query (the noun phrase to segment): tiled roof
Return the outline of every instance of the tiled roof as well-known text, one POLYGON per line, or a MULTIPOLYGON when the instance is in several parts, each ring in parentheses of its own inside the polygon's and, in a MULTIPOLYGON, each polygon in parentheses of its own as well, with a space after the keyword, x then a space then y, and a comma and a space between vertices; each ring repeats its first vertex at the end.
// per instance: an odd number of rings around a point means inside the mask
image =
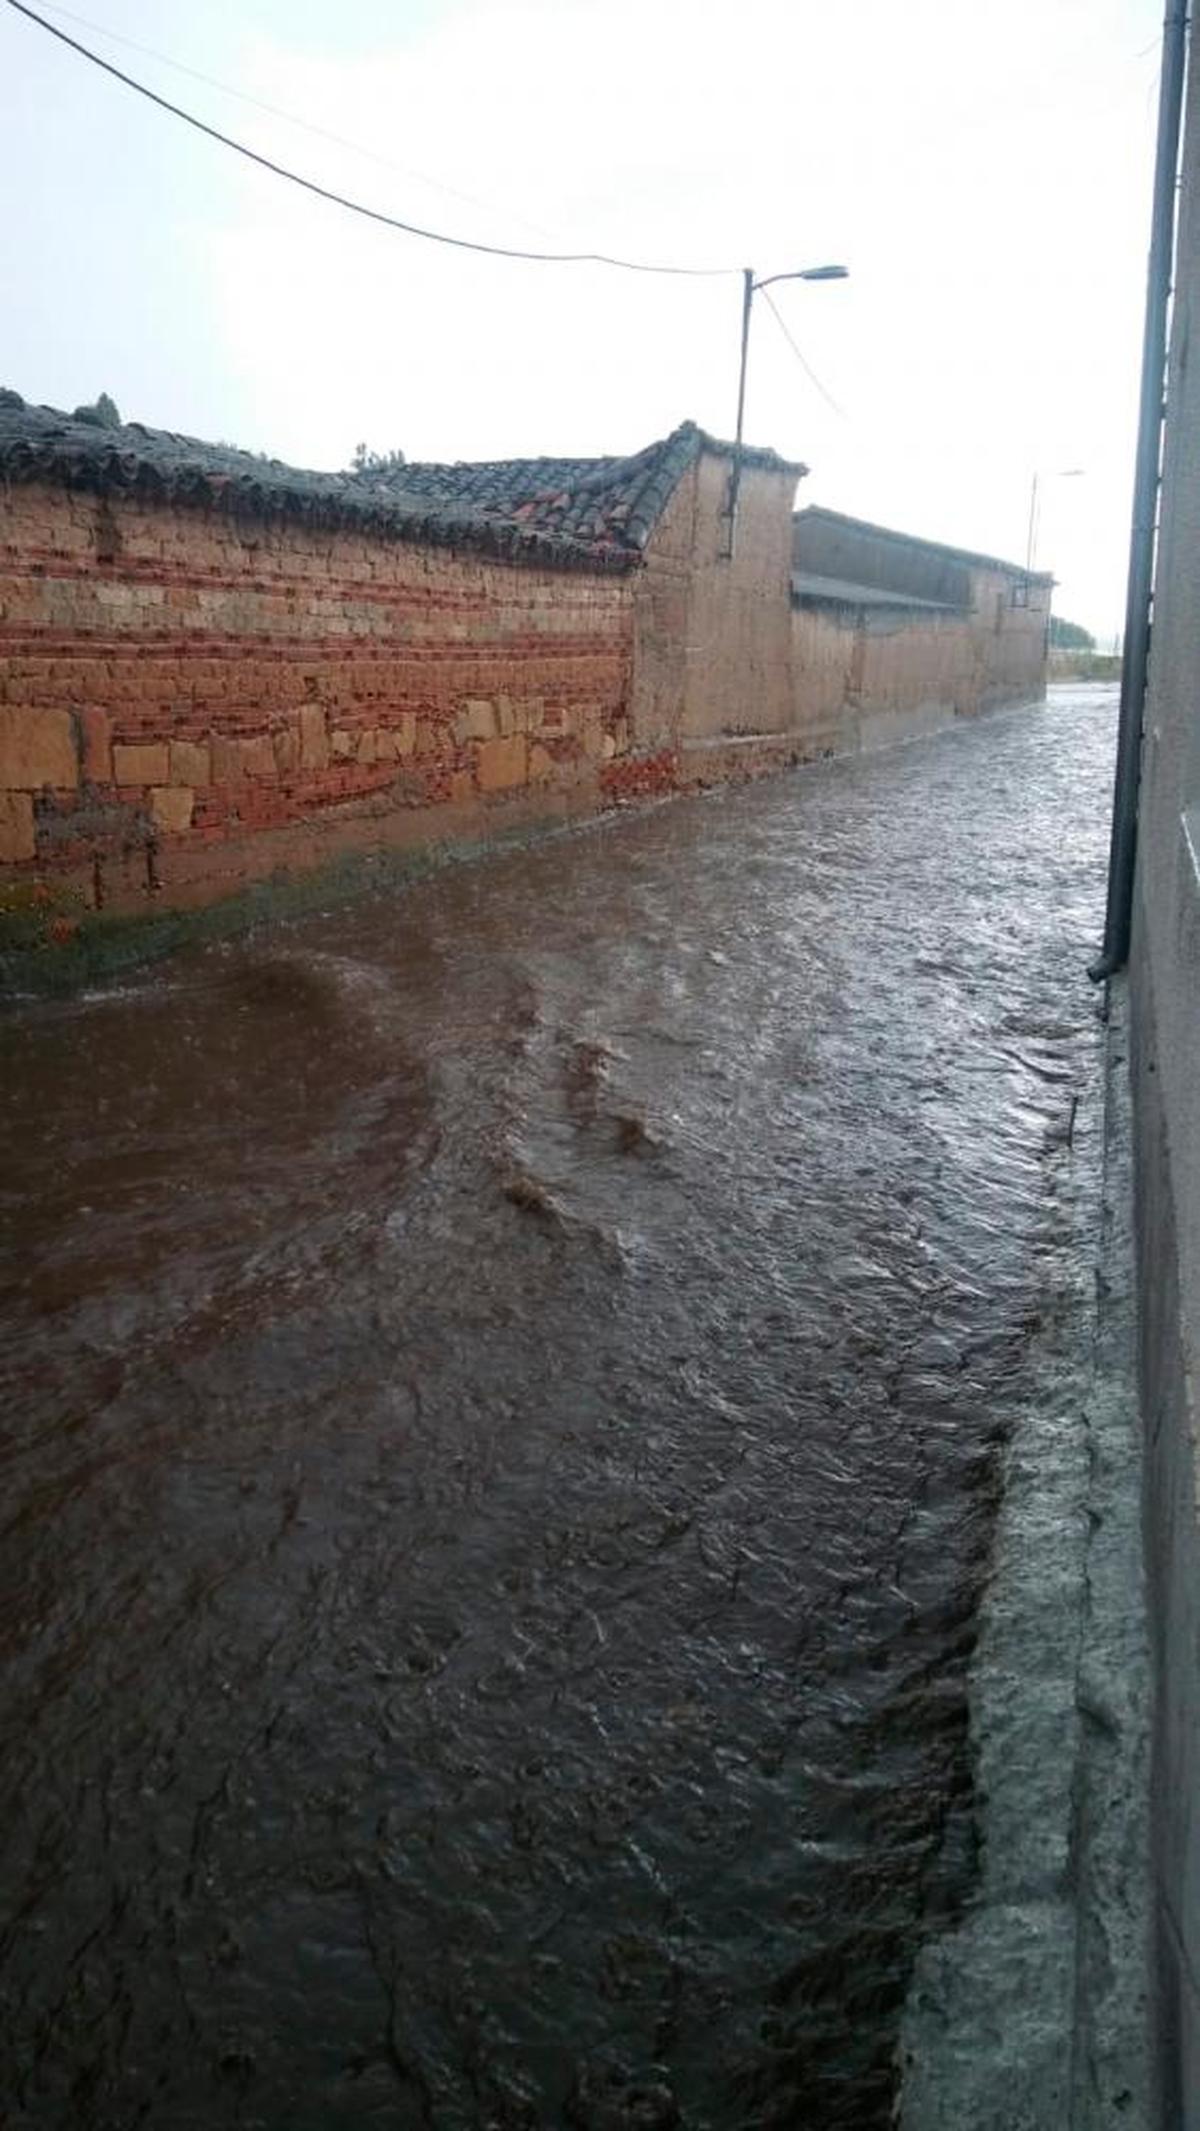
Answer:
MULTIPOLYGON (((13 391, 0 391, 0 477, 13 481, 45 480, 97 493, 126 493, 212 508, 244 517, 278 516, 325 528, 355 530, 406 541, 482 549, 507 558, 589 570, 621 571, 633 567, 681 476, 703 450, 730 452, 691 423, 633 456, 590 459, 534 459, 449 465, 411 464, 384 475, 306 471, 242 450, 132 423, 112 427, 45 407, 30 407, 13 391)), ((805 471, 766 451, 747 449, 744 462, 795 476, 805 471)))
POLYGON ((818 526, 826 523, 833 529, 844 528, 959 563, 997 571, 1030 582, 1049 585, 1054 581, 1051 573, 1029 572, 1022 565, 985 554, 935 541, 852 517, 820 505, 810 505, 795 514, 795 522, 818 526))
MULTIPOLYGON (((543 458, 450 464, 415 463, 373 479, 380 492, 423 497, 449 507, 465 507, 488 518, 595 545, 615 545, 641 552, 681 477, 703 449, 727 456, 734 450, 687 421, 669 437, 631 456, 584 459, 543 458)), ((743 463, 798 477, 807 469, 782 460, 772 451, 744 449, 743 463)))

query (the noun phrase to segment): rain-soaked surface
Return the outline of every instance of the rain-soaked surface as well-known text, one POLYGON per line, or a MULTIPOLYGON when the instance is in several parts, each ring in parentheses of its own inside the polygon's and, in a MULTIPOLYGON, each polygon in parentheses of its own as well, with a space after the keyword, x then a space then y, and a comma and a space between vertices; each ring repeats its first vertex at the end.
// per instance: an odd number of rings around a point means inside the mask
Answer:
POLYGON ((1 1025, 0 1178, 13 1270, 2 1400, 0 2035, 4 2126, 332 2131, 332 2127, 872 2127, 887 2124, 897 2018, 917 1937, 947 1920, 969 1886, 974 1851, 964 1686, 1008 1420, 1031 1386, 1068 1216, 1057 1188, 1074 1097, 1094 1099, 1098 1032, 1082 967, 1100 927, 1112 692, 1080 689, 907 749, 622 818, 177 960, 106 992, 18 1009, 1 1025))

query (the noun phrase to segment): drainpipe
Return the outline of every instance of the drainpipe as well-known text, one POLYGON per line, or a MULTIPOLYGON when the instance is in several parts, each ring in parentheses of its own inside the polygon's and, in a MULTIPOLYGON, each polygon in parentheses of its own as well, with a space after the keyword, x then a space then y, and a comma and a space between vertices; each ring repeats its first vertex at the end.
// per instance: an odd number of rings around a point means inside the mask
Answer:
POLYGON ((1143 342, 1142 377, 1129 562, 1105 930, 1101 955, 1087 970, 1093 982, 1102 982, 1124 967, 1129 953, 1136 853, 1143 722, 1150 637, 1162 428, 1165 406, 1168 305, 1173 261, 1180 126, 1187 43, 1186 0, 1169 0, 1164 21, 1156 159, 1143 342))

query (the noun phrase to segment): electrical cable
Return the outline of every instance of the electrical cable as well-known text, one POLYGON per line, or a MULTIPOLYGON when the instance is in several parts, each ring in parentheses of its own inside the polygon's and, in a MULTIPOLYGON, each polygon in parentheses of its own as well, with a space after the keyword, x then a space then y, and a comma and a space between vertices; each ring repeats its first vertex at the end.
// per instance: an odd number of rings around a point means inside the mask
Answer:
POLYGON ((417 238, 484 255, 538 263, 596 264, 641 273, 693 278, 717 278, 744 271, 739 268, 706 268, 638 262, 596 252, 564 253, 535 251, 501 246, 450 235, 413 224, 360 203, 291 170, 215 128, 126 73, 26 5, 24 0, 7 0, 10 7, 112 77, 189 126, 273 174, 330 203, 373 222, 417 238))
MULTIPOLYGON (((282 122, 473 207, 491 211, 489 203, 442 180, 399 163, 395 159, 290 112, 270 102, 111 29, 49 0, 49 12, 137 53, 173 71, 261 111, 282 122)), ((519 214, 512 218, 543 236, 555 237, 555 233, 519 214)))
POLYGON ((761 287, 757 290, 770 309, 791 350, 812 383, 834 412, 843 420, 850 420, 846 411, 829 391, 803 354, 768 291, 761 287))

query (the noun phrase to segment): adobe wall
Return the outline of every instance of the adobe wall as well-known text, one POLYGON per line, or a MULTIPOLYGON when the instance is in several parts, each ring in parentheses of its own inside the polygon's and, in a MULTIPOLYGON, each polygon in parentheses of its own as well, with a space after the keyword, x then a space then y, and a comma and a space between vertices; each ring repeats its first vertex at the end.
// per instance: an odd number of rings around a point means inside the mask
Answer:
POLYGON ((638 736, 656 734, 679 745, 743 734, 784 732, 791 723, 790 604, 791 513, 796 481, 795 472, 768 470, 749 462, 743 465, 733 552, 729 556, 726 509, 731 461, 728 456, 705 453, 680 483, 646 547, 646 569, 634 595, 637 617, 633 723, 638 736))
POLYGON ((6 874, 69 881, 88 904, 124 909, 161 895, 168 901, 203 900, 282 865, 308 865, 340 848, 485 832, 491 823, 577 810, 656 781, 661 767, 631 758, 629 718, 633 606, 628 577, 529 567, 382 539, 235 520, 210 511, 15 485, 0 500, 0 858, 6 874))
POLYGON ((856 666, 860 636, 857 610, 795 606, 791 613, 791 636, 793 689, 792 724, 796 731, 828 734, 831 742, 841 726, 849 727, 850 707, 856 684, 856 666))
POLYGON ((974 568, 971 573, 970 635, 975 668, 973 711, 1040 698, 1045 693, 1050 587, 1033 583, 1028 588, 1029 605, 1013 604, 1014 580, 1000 572, 974 568))
POLYGON ((833 752, 853 751, 933 729, 955 717, 1042 696, 1045 689, 1045 608, 1012 606, 1010 581, 998 573, 972 572, 970 609, 945 615, 912 610, 794 605, 791 618, 794 731, 816 737, 833 752))

